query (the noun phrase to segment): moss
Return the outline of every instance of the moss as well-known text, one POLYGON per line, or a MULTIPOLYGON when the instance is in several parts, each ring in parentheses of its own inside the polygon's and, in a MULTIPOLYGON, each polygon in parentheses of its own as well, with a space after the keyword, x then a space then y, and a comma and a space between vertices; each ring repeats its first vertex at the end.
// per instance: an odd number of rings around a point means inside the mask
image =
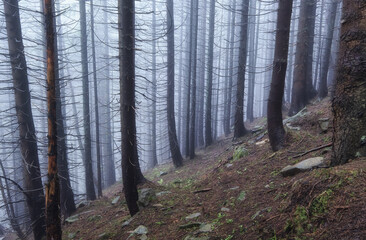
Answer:
POLYGON ((328 212, 328 207, 329 201, 333 194, 333 190, 329 189, 323 192, 314 199, 309 209, 310 213, 315 217, 318 217, 328 212))
POLYGON ((234 161, 239 159, 243 157, 248 155, 249 153, 247 149, 243 147, 237 147, 234 152, 233 155, 233 159, 234 161))

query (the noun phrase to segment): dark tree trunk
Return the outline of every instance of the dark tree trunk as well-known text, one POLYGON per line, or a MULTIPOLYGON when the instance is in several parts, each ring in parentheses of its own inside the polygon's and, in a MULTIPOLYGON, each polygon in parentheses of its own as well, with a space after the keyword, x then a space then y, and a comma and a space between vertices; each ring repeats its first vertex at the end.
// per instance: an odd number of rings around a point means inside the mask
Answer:
POLYGON ((293 79, 292 100, 289 115, 293 115, 300 111, 316 94, 316 92, 312 84, 312 59, 313 55, 314 33, 316 2, 313 0, 301 0, 299 21, 295 61, 294 75, 293 79))
POLYGON ((98 90, 97 77, 96 56, 95 44, 94 13, 94 7, 93 0, 90 0, 90 4, 91 26, 91 38, 92 46, 93 74, 94 90, 94 94, 95 116, 96 138, 96 148, 97 170, 97 183, 98 197, 102 197, 102 185, 101 164, 101 158, 100 139, 100 135, 99 114, 99 105, 98 90))
MULTIPOLYGON (((152 136, 151 139, 151 143, 152 157, 150 167, 151 168, 155 167, 158 163, 157 159, 156 144, 157 140, 156 129, 156 114, 157 88, 156 67, 157 69, 156 62, 156 2, 157 1, 153 0, 153 11, 152 36, 153 40, 152 45, 152 95, 152 121, 151 125, 152 129, 151 132, 152 136)), ((174 110, 174 106, 173 109, 174 110)))
POLYGON ((196 114, 196 93, 197 71, 197 43, 198 21, 198 0, 191 0, 191 7, 192 11, 191 12, 192 16, 191 20, 193 20, 193 24, 191 24, 191 52, 190 50, 192 63, 190 71, 192 75, 191 86, 191 111, 190 117, 189 150, 189 156, 192 160, 195 156, 195 142, 196 130, 195 126, 196 114))
MULTIPOLYGON (((62 35, 59 39, 56 33, 55 38, 55 61, 56 91, 56 107, 57 129, 57 162, 58 172, 60 184, 60 196, 61 210, 62 214, 66 217, 70 216, 76 209, 74 198, 74 194, 71 186, 69 170, 68 163, 68 157, 67 150, 65 124, 64 117, 66 112, 65 110, 65 106, 63 106, 63 97, 61 93, 62 87, 62 80, 60 76, 60 71, 63 71, 58 67, 60 66, 59 51, 57 45, 58 39, 62 49, 63 44, 62 39, 62 35)), ((59 11, 59 5, 57 5, 58 9, 59 11)), ((62 34, 62 31, 59 33, 62 34)))
MULTIPOLYGON (((116 181, 114 158, 112 142, 112 134, 111 125, 112 121, 111 117, 110 94, 110 83, 111 81, 110 76, 109 45, 109 41, 108 24, 104 24, 104 41, 106 44, 104 48, 105 68, 105 76, 103 88, 101 90, 103 91, 102 98, 103 106, 104 106, 101 110, 101 114, 104 118, 104 124, 103 122, 104 130, 102 136, 103 142, 102 146, 103 154, 103 160, 104 179, 105 181, 104 186, 107 187, 113 185, 116 181)), ((104 22, 108 22, 108 12, 104 10, 103 17, 104 22)), ((103 3, 104 8, 107 8, 107 0, 104 0, 103 3)))
POLYGON ((267 122, 268 126, 268 132, 271 146, 273 151, 277 151, 282 148, 285 137, 285 131, 283 126, 282 111, 282 102, 284 94, 284 90, 288 55, 289 39, 290 27, 293 0, 280 0, 279 2, 277 19, 275 51, 273 66, 272 79, 270 92, 268 102, 268 118, 267 122))
POLYGON ((135 13, 135 2, 128 0, 118 0, 118 19, 119 41, 119 54, 120 86, 120 97, 121 107, 120 105, 121 123, 122 149, 122 172, 124 192, 128 208, 131 216, 135 215, 139 210, 137 203, 138 198, 137 185, 137 178, 134 164, 138 161, 136 134, 135 99, 135 13))
POLYGON ((334 31, 336 15, 338 6, 339 0, 330 0, 332 1, 329 9, 329 13, 327 23, 327 32, 324 45, 324 52, 322 56, 320 73, 319 90, 319 96, 322 100, 324 98, 328 95, 328 91, 327 78, 330 62, 332 43, 334 31))
POLYGON ((366 68, 366 44, 365 40, 366 30, 366 10, 364 1, 356 0, 343 0, 343 12, 341 32, 341 37, 338 66, 335 88, 335 94, 332 103, 332 108, 334 116, 333 145, 333 157, 331 161, 332 166, 346 163, 351 159, 366 156, 366 139, 365 135, 366 131, 366 78, 365 80, 366 68))
POLYGON ((22 39, 22 33, 20 21, 18 1, 4 0, 4 10, 6 25, 8 42, 9 54, 12 71, 13 83, 19 134, 19 140, 23 163, 24 185, 24 189, 27 193, 26 201, 32 225, 31 226, 33 231, 34 239, 42 239, 45 235, 45 222, 44 213, 45 205, 43 188, 39 164, 37 142, 31 107, 31 97, 30 95, 26 61, 24 53, 24 47, 22 39))
POLYGON ((81 60, 82 68, 83 102, 83 114, 84 136, 84 158, 85 174, 86 190, 87 200, 95 200, 96 196, 94 186, 94 180, 92 166, 91 140, 90 127, 90 118, 89 95, 89 83, 88 76, 89 72, 88 67, 87 41, 86 22, 86 17, 85 0, 79 0, 80 14, 80 18, 81 40, 81 60))
POLYGON ((173 0, 167 0, 167 22, 168 52, 168 56, 167 63, 168 61, 167 74, 168 78, 167 97, 167 107, 168 125, 168 129, 170 150, 173 162, 176 167, 181 167, 183 164, 183 160, 181 155, 177 138, 176 133, 176 127, 174 113, 174 77, 175 71, 174 66, 175 62, 174 55, 174 9, 173 0))
POLYGON ((224 132, 226 136, 231 133, 231 127, 230 122, 231 124, 232 108, 232 94, 233 90, 234 66, 234 57, 235 35, 236 13, 236 0, 233 0, 232 15, 232 21, 230 25, 231 30, 230 43, 230 50, 229 54, 230 56, 229 73, 226 80, 228 83, 227 96, 225 100, 225 104, 226 112, 224 118, 224 132))
POLYGON ((212 93, 213 71, 213 52, 214 40, 215 32, 214 34, 215 27, 214 29, 215 21, 215 0, 211 0, 210 3, 210 8, 209 27, 209 31, 208 54, 207 73, 206 104, 205 127, 205 142, 206 146, 207 146, 211 145, 213 140, 212 135, 212 110, 211 112, 212 104, 212 93))
POLYGON ((57 144, 58 146, 57 135, 57 119, 56 110, 57 106, 56 93, 56 73, 55 62, 58 60, 55 47, 57 43, 55 37, 56 33, 54 27, 54 5, 52 0, 45 0, 44 5, 45 25, 46 29, 47 49, 47 95, 48 117, 48 182, 46 185, 46 231, 47 239, 52 240, 62 240, 62 238, 60 208, 60 187, 58 175, 58 168, 57 159, 58 151, 57 144))
POLYGON ((247 131, 244 125, 244 100, 245 78, 246 65, 247 53, 247 49, 248 27, 248 18, 249 0, 243 0, 241 15, 241 32, 240 37, 239 58, 238 75, 237 79, 236 102, 235 114, 234 131, 234 138, 239 138, 245 135, 247 131))

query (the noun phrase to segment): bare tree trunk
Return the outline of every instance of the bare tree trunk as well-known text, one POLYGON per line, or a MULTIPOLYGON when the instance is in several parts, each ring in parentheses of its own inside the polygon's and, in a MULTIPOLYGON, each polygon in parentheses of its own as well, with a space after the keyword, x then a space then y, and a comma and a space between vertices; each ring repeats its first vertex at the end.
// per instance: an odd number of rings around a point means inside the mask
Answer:
POLYGON ((337 165, 346 163, 351 159, 366 156, 366 139, 365 135, 366 129, 366 102, 365 98, 366 94, 365 74, 366 64, 365 60, 366 56, 366 45, 365 41, 366 27, 366 9, 363 1, 347 0, 343 0, 343 13, 341 31, 341 37, 337 75, 335 87, 335 95, 332 104, 332 109, 334 114, 333 147, 333 157, 331 160, 331 165, 337 165))
POLYGON ((312 84, 312 58, 313 54, 314 32, 315 13, 316 7, 316 2, 313 0, 301 0, 300 11, 299 23, 298 28, 299 30, 297 38, 297 43, 295 61, 295 65, 293 81, 292 100, 289 115, 293 115, 295 114, 308 104, 309 100, 315 96, 316 92, 312 84))
POLYGON ((45 235, 45 220, 43 212, 45 207, 43 188, 39 164, 37 142, 31 107, 31 97, 30 95, 26 61, 24 53, 24 47, 22 39, 22 33, 20 21, 18 1, 4 0, 4 12, 5 16, 8 42, 9 53, 12 72, 16 110, 18 123, 20 147, 23 161, 24 189, 27 193, 26 201, 32 225, 33 234, 35 239, 42 239, 45 235))
MULTIPOLYGON (((158 163, 157 159, 156 146, 157 139, 156 130, 156 106, 157 96, 156 98, 157 90, 157 84, 156 71, 157 67, 156 62, 156 2, 157 1, 153 0, 153 11, 152 36, 153 40, 152 45, 152 94, 152 125, 152 135, 151 142, 152 158, 150 168, 151 168, 155 167, 158 163)), ((174 106, 173 109, 174 111, 174 106)))
POLYGON ((86 17, 85 0, 79 0, 80 14, 80 18, 81 40, 81 56, 82 72, 83 94, 83 114, 84 136, 84 145, 85 157, 84 161, 85 169, 86 194, 88 200, 95 200, 96 196, 94 186, 94 180, 92 166, 91 140, 90 127, 90 118, 89 95, 89 83, 88 76, 89 72, 88 67, 87 41, 86 22, 86 17))
POLYGON ((327 33, 324 45, 324 53, 322 57, 320 73, 319 90, 319 96, 321 99, 326 97, 328 95, 328 91, 327 78, 330 62, 332 43, 334 31, 336 15, 338 6, 339 0, 331 0, 331 4, 329 9, 329 13, 327 23, 327 33))
POLYGON ((192 73, 191 88, 192 92, 191 93, 191 106, 190 123, 189 146, 189 156, 192 160, 195 156, 195 142, 196 130, 195 126, 196 114, 196 98, 197 66, 197 43, 198 21, 198 0, 191 0, 191 7, 192 11, 191 12, 192 16, 191 20, 193 20, 193 24, 191 24, 191 51, 190 51, 192 59, 191 71, 192 73))
POLYGON ((168 57, 167 61, 168 63, 167 74, 168 78, 167 95, 167 107, 168 125, 168 129, 170 150, 175 167, 181 167, 183 164, 183 160, 181 155, 177 138, 176 133, 176 127, 174 113, 174 81, 175 73, 174 66, 175 62, 174 55, 174 9, 173 0, 167 0, 167 26, 168 48, 168 57))
POLYGON ((245 78, 246 61, 247 55, 247 49, 248 27, 248 18, 249 0, 243 0, 241 15, 241 30, 240 39, 239 58, 239 62, 237 82, 236 99, 235 117, 234 130, 234 138, 239 138, 245 135, 247 131, 244 125, 244 100, 245 78))
POLYGON ((57 46, 54 20, 54 4, 52 0, 45 0, 44 5, 44 9, 47 45, 47 89, 48 123, 48 182, 46 185, 46 235, 48 240, 62 240, 60 207, 60 187, 58 175, 58 170, 57 157, 58 151, 57 147, 58 143, 57 138, 57 119, 56 110, 57 106, 56 93, 56 75, 55 62, 58 60, 55 48, 57 46))
POLYGON ((212 105, 212 93, 213 71, 213 51, 214 41, 215 31, 214 33, 215 27, 214 29, 215 21, 215 0, 211 0, 210 3, 209 31, 208 54, 207 73, 206 104, 205 127, 205 142, 206 146, 207 146, 211 145, 213 140, 212 133, 212 113, 211 109, 212 105))
POLYGON ((96 148, 97 170, 97 181, 98 197, 102 197, 102 185, 101 164, 101 160, 100 139, 100 135, 99 114, 99 101, 98 94, 97 73, 96 61, 95 40, 95 36, 94 15, 94 7, 93 0, 90 0, 90 4, 91 26, 91 40, 92 46, 93 66, 93 70, 94 92, 94 97, 95 103, 94 101, 95 109, 95 115, 96 137, 96 148))
POLYGON ((136 132, 135 105, 135 21, 135 2, 128 0, 118 0, 118 24, 119 36, 120 86, 120 99, 121 105, 120 109, 121 117, 122 154, 122 171, 124 192, 128 208, 131 216, 135 215, 139 210, 137 203, 138 198, 137 185, 138 183, 134 164, 138 163, 136 132))
POLYGON ((271 146, 273 151, 277 151, 282 148, 285 138, 285 131, 283 126, 282 111, 282 103, 283 99, 287 64, 289 41, 290 26, 293 0, 280 0, 279 2, 277 20, 275 50, 271 86, 268 103, 268 118, 267 122, 268 126, 268 132, 271 146))

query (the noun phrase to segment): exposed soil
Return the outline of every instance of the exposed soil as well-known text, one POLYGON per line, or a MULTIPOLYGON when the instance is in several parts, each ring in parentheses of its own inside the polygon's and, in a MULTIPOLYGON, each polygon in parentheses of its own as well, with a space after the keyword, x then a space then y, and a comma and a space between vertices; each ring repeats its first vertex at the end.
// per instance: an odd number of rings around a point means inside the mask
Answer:
MULTIPOLYGON (((331 125, 327 133, 321 132, 318 122, 318 118, 331 118, 329 100, 307 106, 308 114, 291 123, 291 126, 301 127, 300 131, 288 130, 286 147, 277 153, 273 153, 270 148, 265 128, 257 133, 251 133, 243 138, 232 141, 231 137, 221 138, 213 145, 197 153, 196 159, 186 160, 184 167, 176 169, 170 164, 164 164, 144 174, 151 181, 140 188, 153 188, 155 192, 170 191, 171 193, 155 198, 135 216, 129 225, 122 227, 123 223, 129 218, 127 207, 123 199, 122 184, 117 184, 106 191, 104 197, 78 209, 79 219, 72 223, 65 223, 63 229, 64 239, 140 239, 130 235, 140 224, 148 228, 147 239, 183 239, 197 231, 198 227, 180 229, 180 226, 193 222, 202 223, 210 223, 213 227, 211 232, 197 234, 196 238, 208 236, 210 239, 366 239, 366 159, 357 159, 343 166, 332 168, 321 168, 284 178, 279 173, 284 166, 312 157, 322 156, 329 161, 331 156, 330 146, 300 156, 304 152, 331 143, 332 132, 331 125), (193 213, 201 213, 196 219, 188 221, 184 218, 193 213), (110 202, 117 196, 122 196, 116 205, 110 202), (161 177, 160 172, 168 172, 161 177), (241 150, 244 156, 239 157, 241 150)), ((265 119, 258 119, 255 123, 248 125, 250 129, 265 122, 265 119)))

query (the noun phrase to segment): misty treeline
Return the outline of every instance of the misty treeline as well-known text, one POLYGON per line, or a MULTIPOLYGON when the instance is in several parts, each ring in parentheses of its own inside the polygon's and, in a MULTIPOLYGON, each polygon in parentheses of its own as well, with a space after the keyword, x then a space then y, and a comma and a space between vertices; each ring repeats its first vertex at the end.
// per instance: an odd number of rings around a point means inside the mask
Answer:
MULTIPOLYGON (((250 132, 243 124, 268 115, 269 134, 273 150, 281 149, 284 139, 281 111, 294 115, 313 99, 327 97, 334 88, 340 36, 341 0, 289 0, 271 1, 240 0, 143 1, 121 0, 117 1, 97 0, 29 1, 5 0, 1 3, 0 52, 0 128, 1 144, 0 173, 1 207, 7 217, 1 219, 3 224, 12 228, 21 240, 32 234, 36 240, 46 235, 50 239, 61 237, 59 207, 64 220, 74 212, 77 204, 85 200, 93 200, 103 195, 103 190, 123 178, 124 191, 131 216, 138 212, 136 185, 146 181, 142 172, 157 165, 172 161, 176 168, 182 166, 184 157, 193 159, 197 150, 211 144, 221 137, 239 138, 250 132)), ((346 1, 349 8, 353 1, 346 1)))

